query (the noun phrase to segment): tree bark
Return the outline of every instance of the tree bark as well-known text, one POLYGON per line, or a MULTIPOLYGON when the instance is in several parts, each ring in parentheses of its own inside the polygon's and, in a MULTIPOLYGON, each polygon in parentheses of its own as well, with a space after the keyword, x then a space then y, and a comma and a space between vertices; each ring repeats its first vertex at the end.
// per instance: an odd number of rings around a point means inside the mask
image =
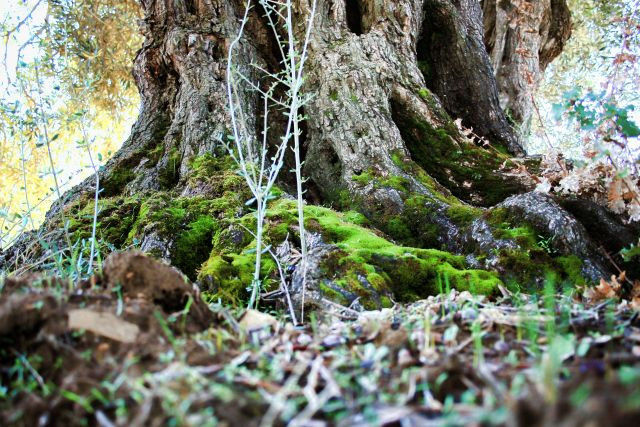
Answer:
MULTIPOLYGON (((534 251, 551 265, 559 255, 581 258, 580 274, 592 281, 608 275, 612 269, 583 225, 549 196, 529 193, 534 182, 519 170, 526 164, 535 166, 535 161, 513 158, 523 154, 522 148, 500 105, 498 94, 521 91, 505 107, 520 111, 518 120, 526 120, 531 110, 526 98, 535 85, 520 86, 532 69, 538 74, 561 48, 567 29, 546 26, 549 22, 536 14, 541 36, 530 44, 540 47, 534 61, 521 66, 507 66, 514 59, 513 46, 504 41, 513 30, 504 19, 489 18, 493 26, 484 30, 491 57, 484 48, 482 10, 474 0, 318 0, 306 71, 305 92, 313 97, 303 110, 308 119, 304 124, 305 173, 309 178, 309 202, 327 203, 364 213, 372 224, 398 243, 442 250, 465 256, 468 267, 497 271, 501 276, 523 280, 521 261, 534 251), (511 228, 523 223, 551 239, 548 255, 530 238, 518 239, 511 228), (455 118, 490 145, 481 147, 455 124, 455 118), (502 53, 496 80, 491 64, 502 53)), ((226 60, 230 39, 237 34, 245 4, 242 0, 142 0, 144 44, 135 60, 134 73, 142 98, 141 112, 129 138, 100 174, 105 187, 101 197, 119 200, 113 211, 120 215, 130 197, 151 198, 155 204, 132 202, 132 215, 138 217, 172 198, 211 198, 227 181, 222 175, 194 178, 196 160, 207 154, 223 155, 222 143, 229 129, 226 90, 226 60)), ((172 261, 194 278, 213 244, 192 249, 188 263, 177 247, 178 233, 160 232, 166 224, 158 221, 141 226, 133 223, 121 232, 140 242, 141 249, 172 261)), ((252 62, 274 71, 279 68, 279 55, 259 8, 254 8, 238 50, 235 65, 250 73, 252 62)), ((61 211, 72 216, 82 200, 94 190, 89 179, 53 206, 44 229, 54 231, 61 211)), ((36 258, 46 252, 27 235, 4 256, 5 266, 36 258)), ((258 134, 259 104, 257 94, 247 90, 239 95, 243 110, 258 134)), ((296 34, 301 35, 310 12, 310 0, 296 0, 296 34)), ((525 280, 540 284, 543 274, 534 267, 525 280)), ((242 200, 235 215, 228 210, 218 212, 217 222, 242 213, 242 200)), ((503 12, 489 0, 484 3, 485 11, 503 12)), ((286 190, 292 175, 283 172, 280 183, 286 190)), ((564 1, 552 0, 552 6, 567 11, 564 1)))
POLYGON ((571 34, 572 25, 570 12, 565 0, 544 0, 531 2, 526 0, 483 0, 484 26, 484 42, 489 53, 497 81, 501 108, 505 109, 514 123, 520 125, 523 135, 529 132, 533 110, 534 95, 544 71, 551 61, 559 55, 571 34))

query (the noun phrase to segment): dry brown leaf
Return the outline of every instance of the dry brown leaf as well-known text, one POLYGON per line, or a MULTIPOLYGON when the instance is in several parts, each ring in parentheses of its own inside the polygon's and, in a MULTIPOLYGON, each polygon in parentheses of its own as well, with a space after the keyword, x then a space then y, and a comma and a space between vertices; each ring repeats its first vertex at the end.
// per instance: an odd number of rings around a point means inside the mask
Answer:
POLYGON ((244 314, 241 319, 239 323, 244 330, 248 332, 261 329, 270 326, 275 327, 278 323, 277 319, 270 315, 253 309, 248 309, 244 314))
POLYGON ((640 280, 635 280, 633 284, 632 289, 630 295, 630 306, 635 310, 640 311, 640 280))
POLYGON ((136 341, 139 331, 138 326, 132 323, 123 320, 108 312, 98 312, 86 309, 69 310, 68 317, 68 328, 78 330, 86 330, 98 335, 103 336, 118 341, 126 343, 132 343, 136 341))
POLYGON ((601 278, 599 285, 594 288, 587 288, 584 293, 584 296, 589 300, 594 302, 606 299, 615 299, 619 298, 621 289, 622 288, 620 282, 625 280, 625 273, 623 272, 617 277, 612 275, 610 283, 603 278, 601 278))

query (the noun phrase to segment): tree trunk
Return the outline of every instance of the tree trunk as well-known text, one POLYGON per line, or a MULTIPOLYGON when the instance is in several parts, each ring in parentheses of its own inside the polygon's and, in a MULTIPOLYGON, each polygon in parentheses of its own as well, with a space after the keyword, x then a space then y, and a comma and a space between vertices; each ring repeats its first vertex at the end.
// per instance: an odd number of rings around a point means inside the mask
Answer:
MULTIPOLYGON (((305 108, 304 138, 305 172, 309 178, 309 201, 360 212, 389 240, 414 247, 380 254, 352 255, 344 235, 355 231, 341 216, 339 233, 329 228, 325 211, 311 211, 310 229, 321 233, 311 251, 316 267, 309 274, 320 296, 331 297, 326 285, 350 302, 375 287, 375 305, 384 305, 381 295, 420 296, 434 291, 434 270, 441 274, 444 263, 452 268, 444 272, 471 282, 470 277, 489 277, 471 268, 497 272, 502 280, 538 285, 550 271, 560 279, 593 281, 611 273, 611 267, 583 225, 549 196, 529 192, 534 182, 521 171, 524 164, 536 168, 535 160, 512 158, 524 153, 500 106, 498 94, 519 92, 504 105, 519 114, 515 119, 526 122, 531 106, 525 100, 534 86, 521 84, 532 69, 538 74, 561 47, 568 30, 548 26, 549 5, 566 10, 565 0, 548 2, 531 25, 539 25, 541 36, 526 42, 539 54, 528 67, 506 65, 516 60, 506 19, 489 18, 493 26, 484 30, 484 40, 501 40, 489 42, 491 57, 484 48, 482 8, 475 0, 318 0, 306 71, 305 92, 313 96, 305 108), (411 284, 415 277, 400 274, 400 266, 425 269, 424 283, 411 284), (350 274, 363 286, 359 288, 337 276, 329 278, 331 269, 350 274), (494 76, 491 58, 499 70, 494 76), (476 144, 487 140, 489 147, 476 144)), ((230 39, 238 33, 244 0, 143 0, 145 43, 135 59, 134 73, 142 98, 141 114, 129 138, 101 174, 103 206, 100 218, 105 234, 117 248, 138 242, 141 249, 168 260, 205 285, 219 288, 243 281, 242 251, 252 239, 238 223, 248 213, 241 179, 228 171, 221 142, 229 131, 226 91, 226 60, 230 39)), ((253 61, 273 71, 279 68, 279 54, 258 7, 251 12, 249 23, 238 50, 236 65, 248 71, 253 61)), ((93 181, 88 179, 53 207, 44 228, 55 231, 61 213, 77 219, 90 201, 93 181)), ((34 259, 46 252, 27 235, 5 257, 5 265, 34 259)), ((259 98, 247 90, 239 98, 252 128, 258 132, 259 98)), ((310 0, 297 0, 298 35, 310 11, 310 0)), ((297 229, 290 225, 285 233, 269 235, 274 246, 297 229)), ((70 222, 74 236, 83 236, 82 220, 70 222)), ((272 225, 286 220, 287 210, 270 217, 272 225)), ((282 172, 281 187, 290 189, 291 173, 282 172)), ((486 0, 484 12, 501 9, 486 0)), ((294 292, 300 275, 293 276, 294 292)))
POLYGON ((529 132, 533 110, 534 95, 544 71, 551 61, 559 55, 570 36, 572 27, 570 12, 565 0, 544 0, 531 2, 524 0, 483 0, 484 24, 484 39, 498 83, 500 105, 507 112, 514 123, 520 125, 523 135, 529 132))

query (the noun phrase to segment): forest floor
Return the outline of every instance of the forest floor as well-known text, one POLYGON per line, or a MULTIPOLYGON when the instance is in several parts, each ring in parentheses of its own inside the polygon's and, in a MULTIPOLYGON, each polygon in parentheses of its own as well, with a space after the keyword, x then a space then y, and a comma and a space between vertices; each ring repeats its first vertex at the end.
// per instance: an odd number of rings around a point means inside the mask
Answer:
POLYGON ((640 318, 627 301, 606 300, 588 303, 581 297, 548 292, 538 297, 502 291, 502 297, 489 299, 454 290, 417 302, 379 311, 358 313, 344 307, 327 305, 327 311, 313 313, 302 328, 286 322, 286 311, 256 312, 204 304, 195 290, 158 263, 134 264, 123 258, 109 273, 75 284, 34 274, 5 281, 0 292, 0 425, 98 425, 102 426, 191 425, 316 425, 399 425, 403 426, 470 425, 638 425, 640 414, 640 318))

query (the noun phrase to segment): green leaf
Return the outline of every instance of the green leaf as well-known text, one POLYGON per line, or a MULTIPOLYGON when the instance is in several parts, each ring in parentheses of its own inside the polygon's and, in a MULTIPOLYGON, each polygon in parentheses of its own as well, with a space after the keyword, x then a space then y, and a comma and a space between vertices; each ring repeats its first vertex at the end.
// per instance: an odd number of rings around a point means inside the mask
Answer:
POLYGON ((636 123, 629 119, 625 111, 625 115, 619 115, 618 118, 617 123, 620 128, 622 133, 627 137, 636 137, 640 136, 640 127, 637 126, 636 123))

